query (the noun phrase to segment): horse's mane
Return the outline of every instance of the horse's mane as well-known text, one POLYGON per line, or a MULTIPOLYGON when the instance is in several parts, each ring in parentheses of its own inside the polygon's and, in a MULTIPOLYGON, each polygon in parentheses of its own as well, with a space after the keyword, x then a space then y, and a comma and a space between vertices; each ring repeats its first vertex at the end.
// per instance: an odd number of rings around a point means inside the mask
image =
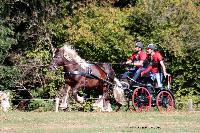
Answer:
POLYGON ((67 60, 72 61, 72 60, 79 64, 83 69, 87 69, 85 68, 89 65, 88 64, 85 60, 80 57, 76 51, 70 44, 67 43, 66 42, 62 48, 64 52, 64 56, 67 60))

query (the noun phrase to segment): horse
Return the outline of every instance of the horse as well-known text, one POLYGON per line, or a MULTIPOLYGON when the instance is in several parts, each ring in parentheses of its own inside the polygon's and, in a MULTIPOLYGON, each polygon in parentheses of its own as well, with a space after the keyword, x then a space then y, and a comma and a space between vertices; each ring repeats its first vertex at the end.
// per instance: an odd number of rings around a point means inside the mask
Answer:
POLYGON ((64 107, 67 108, 68 104, 67 105, 67 100, 69 95, 69 91, 72 90, 72 94, 76 101, 80 103, 84 103, 84 97, 80 97, 77 92, 84 88, 87 89, 94 89, 101 94, 102 94, 102 97, 94 104, 92 105, 95 106, 102 107, 101 111, 108 111, 108 112, 112 111, 111 107, 108 106, 110 106, 109 95, 109 91, 110 85, 114 85, 114 89, 113 89, 115 100, 116 98, 117 103, 122 104, 124 104, 125 99, 124 98, 123 90, 119 87, 121 86, 119 80, 115 77, 115 73, 110 64, 104 63, 100 64, 88 63, 83 59, 79 56, 75 49, 70 45, 69 44, 65 44, 64 46, 60 48, 56 48, 53 53, 53 58, 50 63, 49 68, 51 70, 56 70, 58 66, 62 66, 64 71, 64 75, 65 83, 64 90, 66 90, 65 96, 63 98, 60 107, 64 107), (103 100, 103 108, 100 104, 99 106, 97 102, 102 103, 103 100), (117 85, 113 83, 116 81, 117 85))
POLYGON ((10 95, 9 92, 7 93, 0 91, 0 98, 1 108, 4 112, 8 111, 9 107, 10 109, 9 95, 10 95))

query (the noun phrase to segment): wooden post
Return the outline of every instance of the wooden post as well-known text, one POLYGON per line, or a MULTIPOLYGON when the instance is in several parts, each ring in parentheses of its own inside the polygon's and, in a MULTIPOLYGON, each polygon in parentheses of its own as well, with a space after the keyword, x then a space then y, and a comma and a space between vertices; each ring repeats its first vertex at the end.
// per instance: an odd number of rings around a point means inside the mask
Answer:
POLYGON ((188 110, 190 111, 194 111, 193 108, 193 104, 192 99, 189 99, 188 102, 188 110))
POLYGON ((59 104, 59 98, 55 98, 56 102, 55 103, 55 112, 58 112, 59 104))

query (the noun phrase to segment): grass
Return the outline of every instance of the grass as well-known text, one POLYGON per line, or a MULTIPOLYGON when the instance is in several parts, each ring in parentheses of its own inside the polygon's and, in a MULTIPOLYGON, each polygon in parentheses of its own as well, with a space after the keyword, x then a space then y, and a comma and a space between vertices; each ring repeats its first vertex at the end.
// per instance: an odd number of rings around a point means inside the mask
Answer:
POLYGON ((92 112, 57 112, 59 113, 51 112, 26 112, 13 111, 5 113, 0 112, 0 121, 1 119, 0 128, 0 132, 7 133, 67 133, 71 132, 76 133, 123 133, 131 132, 154 133, 158 133, 162 132, 171 133, 178 133, 182 132, 186 133, 199 132, 200 130, 200 112, 183 112, 161 113, 152 111, 147 113, 125 112, 114 112, 110 113, 92 112))

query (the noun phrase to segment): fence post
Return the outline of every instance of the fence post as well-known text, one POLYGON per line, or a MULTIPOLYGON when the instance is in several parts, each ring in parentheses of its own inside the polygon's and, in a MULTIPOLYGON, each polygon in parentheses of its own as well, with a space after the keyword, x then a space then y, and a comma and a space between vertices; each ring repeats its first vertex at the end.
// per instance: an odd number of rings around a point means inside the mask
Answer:
POLYGON ((59 98, 55 98, 56 102, 55 103, 55 112, 58 112, 59 104, 59 98))
POLYGON ((193 104, 192 99, 189 99, 188 102, 188 107, 189 111, 194 111, 193 108, 193 104))

